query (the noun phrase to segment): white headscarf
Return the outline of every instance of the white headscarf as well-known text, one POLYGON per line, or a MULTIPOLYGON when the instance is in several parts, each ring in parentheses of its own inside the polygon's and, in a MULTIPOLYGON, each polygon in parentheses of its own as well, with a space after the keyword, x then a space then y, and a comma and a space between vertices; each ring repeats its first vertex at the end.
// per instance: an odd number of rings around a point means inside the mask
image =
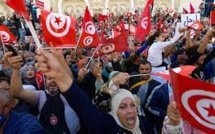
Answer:
POLYGON ((139 127, 139 119, 137 115, 135 126, 134 129, 129 129, 123 126, 119 120, 117 115, 117 111, 121 102, 123 99, 128 97, 132 99, 135 103, 135 99, 131 92, 125 89, 119 89, 118 91, 117 89, 116 95, 115 93, 112 97, 111 104, 111 112, 109 114, 113 116, 117 124, 121 127, 127 130, 132 132, 134 134, 140 134, 142 133, 139 127))

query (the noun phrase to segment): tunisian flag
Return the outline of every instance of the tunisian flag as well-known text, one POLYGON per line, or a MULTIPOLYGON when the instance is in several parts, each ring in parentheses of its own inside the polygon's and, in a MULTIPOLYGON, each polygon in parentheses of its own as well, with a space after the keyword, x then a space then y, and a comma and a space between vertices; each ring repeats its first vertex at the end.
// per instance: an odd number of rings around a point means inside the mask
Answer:
POLYGON ((83 26, 82 24, 83 31, 79 41, 78 45, 84 47, 89 47, 89 46, 93 47, 97 47, 99 43, 99 39, 97 31, 93 22, 92 18, 88 9, 88 7, 86 7, 85 14, 83 21, 83 26))
POLYGON ((25 5, 25 1, 23 0, 4 0, 5 3, 14 10, 26 19, 29 20, 30 20, 29 14, 26 9, 25 5))
POLYGON ((197 20, 197 21, 193 23, 190 27, 193 29, 199 30, 203 29, 203 26, 201 22, 197 20))
POLYGON ((10 31, 5 25, 1 25, 0 28, 0 38, 1 40, 0 41, 3 41, 4 44, 8 44, 14 41, 15 41, 15 37, 14 36, 10 31))
POLYGON ((170 70, 171 79, 172 83, 173 91, 176 102, 181 113, 182 118, 187 121, 191 124, 196 128, 204 132, 209 134, 213 134, 215 131, 215 85, 214 85, 207 83, 194 79, 178 74, 172 70, 170 70))
POLYGON ((48 47, 49 45, 49 48, 52 44, 55 47, 75 47, 76 45, 76 32, 75 28, 76 24, 76 19, 72 17, 67 16, 55 13, 51 13, 47 11, 43 10, 41 12, 41 23, 45 41, 46 41, 48 47))
POLYGON ((99 13, 98 18, 99 23, 101 21, 106 21, 104 20, 108 19, 108 16, 100 14, 99 13))
POLYGON ((38 89, 39 89, 43 88, 45 84, 44 75, 40 72, 35 72, 36 84, 37 82, 38 89))
POLYGON ((100 48, 99 52, 105 54, 107 54, 113 52, 121 52, 126 51, 128 50, 127 37, 128 34, 125 31, 123 32, 118 36, 117 37, 108 39, 102 38, 100 42, 100 48))
POLYGON ((149 3, 147 3, 144 11, 143 12, 143 13, 138 23, 138 26, 136 30, 136 34, 135 36, 140 42, 144 41, 147 34, 149 34, 151 27, 151 19, 150 10, 149 3))
MULTIPOLYGON (((184 76, 189 76, 196 67, 195 66, 191 66, 188 65, 184 66, 183 66, 175 68, 173 70, 178 73, 184 76)), ((158 72, 153 75, 159 76, 168 81, 171 82, 169 70, 165 70, 167 71, 158 72)))

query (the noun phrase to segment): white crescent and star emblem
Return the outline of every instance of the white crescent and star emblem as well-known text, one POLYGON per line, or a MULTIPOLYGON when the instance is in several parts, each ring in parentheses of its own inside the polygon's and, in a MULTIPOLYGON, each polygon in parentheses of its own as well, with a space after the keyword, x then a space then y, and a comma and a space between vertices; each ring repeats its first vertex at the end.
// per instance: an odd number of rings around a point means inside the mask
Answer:
POLYGON ((215 131, 215 93, 213 92, 205 91, 202 89, 192 89, 194 90, 190 90, 183 93, 181 99, 183 105, 186 110, 191 114, 194 119, 202 125, 215 131), (195 105, 190 105, 192 103, 195 105))
POLYGON ((144 17, 141 22, 141 24, 142 28, 146 30, 148 26, 148 17, 144 17))
POLYGON ((4 42, 8 42, 10 40, 10 36, 7 32, 3 31, 0 31, 0 33, 1 37, 4 42))
POLYGON ((199 24, 196 24, 192 25, 192 28, 197 29, 199 28, 199 24))
POLYGON ((91 21, 87 21, 89 22, 86 22, 85 27, 85 32, 92 35, 94 34, 96 30, 95 31, 95 26, 94 25, 91 21))
POLYGON ((111 52, 114 51, 115 47, 115 45, 111 43, 106 44, 102 45, 101 44, 100 51, 106 54, 111 52))
POLYGON ((71 23, 71 19, 67 16, 62 15, 54 13, 50 13, 47 17, 46 22, 46 26, 48 30, 52 35, 58 37, 62 37, 69 33, 71 23))
POLYGON ((88 46, 92 44, 93 40, 94 39, 90 36, 86 36, 88 37, 85 37, 83 42, 85 46, 88 46))

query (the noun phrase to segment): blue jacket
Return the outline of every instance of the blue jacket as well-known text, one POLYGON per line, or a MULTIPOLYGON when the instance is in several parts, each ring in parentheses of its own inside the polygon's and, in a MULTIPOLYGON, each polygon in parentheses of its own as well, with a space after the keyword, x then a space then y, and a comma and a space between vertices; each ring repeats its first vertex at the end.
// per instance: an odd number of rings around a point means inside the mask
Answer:
MULTIPOLYGON (((62 93, 65 97, 70 105, 78 115, 82 125, 84 125, 85 128, 87 128, 87 133, 90 134, 132 134, 131 132, 124 129, 117 125, 117 124, 112 116, 106 113, 100 112, 91 102, 89 97, 77 86, 75 82, 74 81, 72 85, 70 88, 67 92, 63 93, 62 93)), ((151 129, 150 129, 146 120, 144 119, 146 118, 139 118, 140 120, 140 128, 143 133, 144 134, 150 134, 151 129)))
POLYGON ((167 82, 159 87, 153 90, 151 94, 147 99, 146 105, 145 107, 145 111, 146 117, 150 122, 151 125, 156 128, 157 131, 160 131, 163 123, 164 117, 166 116, 168 104, 169 104, 169 87, 167 82))
POLYGON ((3 134, 44 134, 44 129, 41 125, 36 117, 32 115, 25 113, 16 113, 18 112, 11 111, 9 118, 5 126, 3 134))

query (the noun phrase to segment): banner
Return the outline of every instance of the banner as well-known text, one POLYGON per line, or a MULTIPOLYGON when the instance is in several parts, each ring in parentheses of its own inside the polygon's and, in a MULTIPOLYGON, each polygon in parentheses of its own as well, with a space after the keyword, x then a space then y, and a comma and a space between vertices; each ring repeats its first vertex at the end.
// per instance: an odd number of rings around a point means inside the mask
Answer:
POLYGON ((200 14, 199 13, 197 14, 181 14, 181 20, 182 28, 189 26, 196 22, 197 20, 200 21, 200 14))

